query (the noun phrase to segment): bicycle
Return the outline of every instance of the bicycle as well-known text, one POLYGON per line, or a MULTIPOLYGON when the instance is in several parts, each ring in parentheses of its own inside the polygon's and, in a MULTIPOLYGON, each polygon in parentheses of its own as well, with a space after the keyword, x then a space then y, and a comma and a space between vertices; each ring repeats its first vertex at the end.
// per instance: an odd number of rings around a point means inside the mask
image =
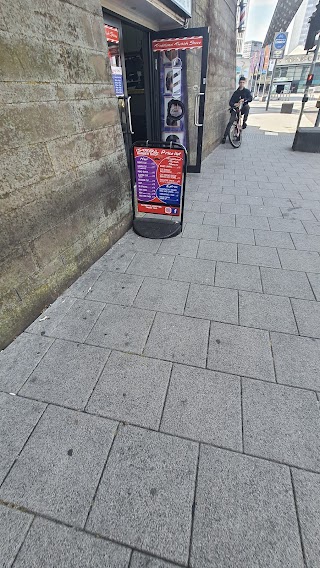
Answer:
POLYGON ((228 137, 231 144, 234 148, 239 148, 241 144, 242 140, 242 116, 241 112, 242 106, 242 102, 241 104, 238 108, 233 107, 233 110, 237 111, 236 112, 236 118, 232 125, 228 134, 228 137))

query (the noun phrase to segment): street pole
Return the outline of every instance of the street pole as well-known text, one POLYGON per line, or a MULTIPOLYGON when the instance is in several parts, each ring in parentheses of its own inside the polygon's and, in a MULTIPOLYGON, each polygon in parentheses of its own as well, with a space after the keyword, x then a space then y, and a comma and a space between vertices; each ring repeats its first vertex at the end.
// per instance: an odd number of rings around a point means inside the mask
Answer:
POLYGON ((320 125, 320 110, 319 108, 315 124, 315 127, 319 127, 320 125))
POLYGON ((277 59, 275 59, 274 65, 272 73, 271 80, 269 88, 267 100, 266 105, 266 109, 264 110, 268 111, 270 100, 272 89, 275 73, 277 63, 277 59))
MULTIPOLYGON (((310 85, 306 85, 304 95, 302 99, 302 104, 297 126, 297 130, 299 128, 303 113, 305 105, 308 100, 308 93, 310 85)), ((318 40, 316 48, 314 52, 313 60, 312 61, 309 72, 309 75, 314 73, 314 71, 320 47, 320 33, 318 39, 318 40)))

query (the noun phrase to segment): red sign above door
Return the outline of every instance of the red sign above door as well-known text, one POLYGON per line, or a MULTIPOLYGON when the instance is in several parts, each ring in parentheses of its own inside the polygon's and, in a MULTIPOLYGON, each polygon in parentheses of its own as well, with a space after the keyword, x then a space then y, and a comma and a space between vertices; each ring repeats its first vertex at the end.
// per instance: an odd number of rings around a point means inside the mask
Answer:
POLYGON ((105 31, 106 37, 108 42, 117 43, 119 43, 119 30, 116 28, 105 24, 105 31))
POLYGON ((194 37, 171 38, 165 39, 153 40, 152 45, 153 52, 162 51, 179 50, 177 49, 185 50, 183 49, 201 48, 203 45, 203 36, 192 36, 194 37))

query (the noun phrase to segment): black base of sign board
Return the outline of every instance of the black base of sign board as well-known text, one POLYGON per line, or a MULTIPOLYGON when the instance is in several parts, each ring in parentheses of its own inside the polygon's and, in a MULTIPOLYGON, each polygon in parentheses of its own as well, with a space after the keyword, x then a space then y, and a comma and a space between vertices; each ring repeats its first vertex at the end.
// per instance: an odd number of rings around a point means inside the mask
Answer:
POLYGON ((132 171, 132 197, 134 217, 133 222, 133 230, 142 237, 154 239, 164 239, 176 236, 182 233, 187 161, 187 153, 185 147, 175 142, 146 142, 134 142, 131 155, 132 171))
POLYGON ((176 236, 181 233, 182 229, 181 223, 179 223, 169 220, 157 220, 141 218, 135 218, 133 221, 133 228, 134 232, 143 237, 153 239, 163 239, 170 238, 176 236))

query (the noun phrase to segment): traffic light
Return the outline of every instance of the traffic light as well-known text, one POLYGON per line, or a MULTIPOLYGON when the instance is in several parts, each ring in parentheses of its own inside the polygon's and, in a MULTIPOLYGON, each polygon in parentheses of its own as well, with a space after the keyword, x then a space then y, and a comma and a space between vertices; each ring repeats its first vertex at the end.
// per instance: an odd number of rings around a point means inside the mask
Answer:
POLYGON ((307 77, 306 84, 307 86, 311 86, 313 81, 314 75, 313 73, 309 73, 307 77))
POLYGON ((309 25, 309 29, 305 44, 305 50, 308 51, 313 49, 316 44, 316 42, 315 38, 318 32, 320 32, 320 0, 318 3, 315 11, 311 16, 309 20, 310 24, 309 25))

